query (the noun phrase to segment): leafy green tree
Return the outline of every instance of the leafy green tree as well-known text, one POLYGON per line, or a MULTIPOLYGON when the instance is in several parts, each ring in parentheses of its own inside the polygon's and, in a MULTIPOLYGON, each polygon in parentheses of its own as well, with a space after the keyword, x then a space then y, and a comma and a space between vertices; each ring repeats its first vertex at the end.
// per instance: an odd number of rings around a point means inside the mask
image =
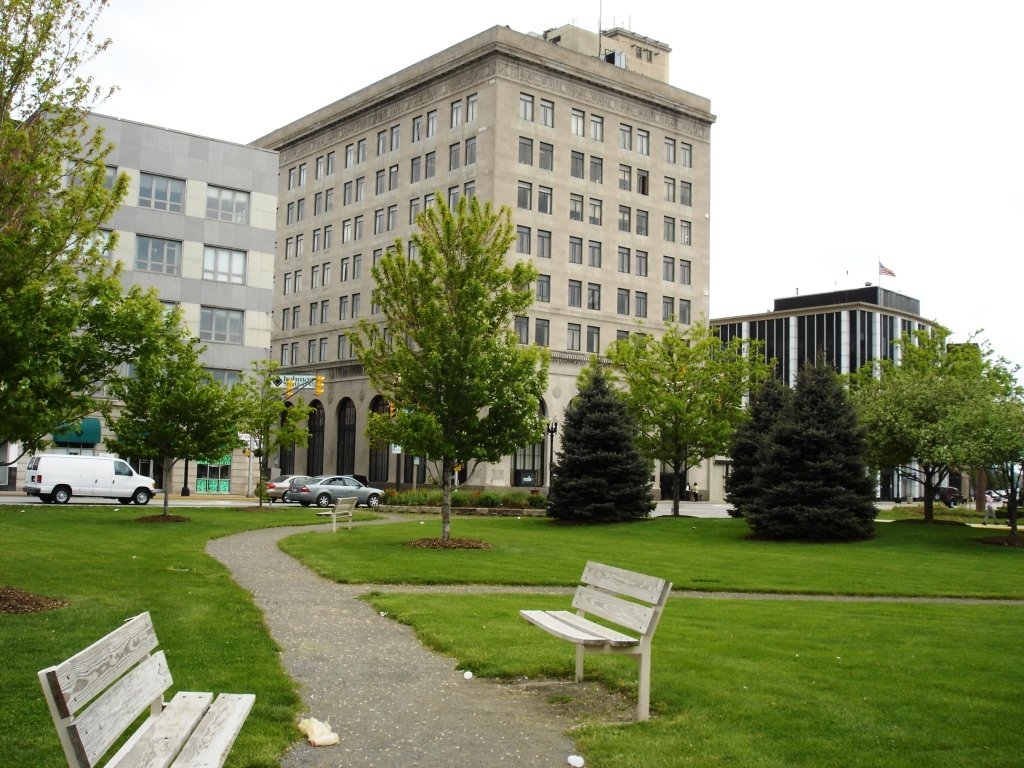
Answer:
POLYGON ((579 394, 565 414, 562 445, 553 468, 548 498, 548 515, 559 520, 595 522, 617 521, 647 517, 655 506, 651 497, 650 462, 636 447, 636 425, 621 394, 613 389, 600 365, 595 362, 580 375, 579 394))
POLYGON ((240 445, 238 401, 228 389, 216 382, 198 359, 203 348, 182 327, 179 310, 166 314, 162 334, 149 340, 143 347, 130 375, 115 382, 111 385, 112 394, 121 404, 118 415, 108 414, 108 422, 116 437, 107 444, 121 455, 158 458, 164 472, 164 516, 169 514, 168 486, 173 468, 178 460, 188 458, 219 458, 240 445))
POLYGON ((6 0, 0 6, 0 302, 0 338, 4 339, 4 353, 0 358, 0 399, 4 404, 4 418, 0 423, 0 442, 20 442, 25 452, 43 449, 48 431, 98 410, 96 394, 159 325, 160 306, 154 297, 136 288, 125 293, 118 277, 120 265, 111 265, 104 252, 115 240, 99 230, 123 198, 128 181, 122 176, 109 185, 104 162, 110 148, 101 133, 90 130, 83 115, 105 96, 90 80, 78 74, 82 66, 105 49, 109 41, 96 41, 91 29, 106 0, 6 0))
POLYGON ((865 458, 866 445, 853 408, 838 374, 828 365, 820 361, 800 369, 792 396, 777 418, 754 481, 756 488, 744 506, 744 517, 754 533, 769 538, 815 540, 850 540, 867 538, 873 534, 875 513, 873 502, 874 489, 865 458))
POLYGON ((300 397, 290 406, 285 403, 285 391, 276 383, 281 377, 277 372, 280 366, 275 360, 266 359, 252 362, 252 374, 243 376, 242 381, 234 387, 234 395, 238 400, 239 414, 239 430, 249 436, 253 451, 259 460, 260 472, 260 483, 257 494, 261 507, 265 496, 263 490, 269 477, 269 457, 282 446, 307 445, 309 434, 306 422, 312 410, 300 397))
POLYGON ((924 515, 926 521, 933 521, 935 488, 951 470, 968 470, 992 464, 986 431, 988 414, 1004 383, 1004 376, 993 364, 990 352, 974 343, 947 344, 948 330, 937 326, 932 332, 920 331, 904 336, 897 342, 897 359, 867 364, 851 378, 851 390, 861 423, 868 435, 868 463, 877 468, 895 467, 903 475, 917 480, 924 486, 924 515))
POLYGON ((761 470, 776 422, 787 407, 792 396, 792 390, 776 377, 772 376, 765 380, 751 398, 748 407, 749 418, 736 429, 729 451, 731 470, 726 480, 727 499, 733 506, 729 514, 735 517, 742 517, 748 504, 756 501, 768 479, 764 478, 761 470))
POLYGON ((747 416, 742 406, 744 396, 770 373, 761 355, 744 347, 755 342, 738 338, 725 342, 704 324, 696 324, 687 329, 672 323, 660 338, 638 333, 616 342, 606 352, 618 377, 625 385, 625 400, 638 428, 636 443, 641 453, 651 460, 663 462, 673 470, 673 515, 679 515, 680 482, 690 467, 725 451, 736 428, 747 416))
POLYGON ((982 413, 978 430, 987 457, 985 466, 990 488, 994 479, 999 479, 999 488, 1010 491, 1006 501, 1011 537, 1015 538, 1019 535, 1018 526, 1018 509, 1022 486, 1022 474, 1021 469, 1024 464, 1024 388, 1017 382, 1018 366, 1012 366, 1003 359, 991 360, 991 380, 995 387, 994 397, 987 403, 988 407, 979 409, 982 413))
POLYGON ((530 285, 538 273, 522 260, 506 266, 506 256, 515 237, 508 208, 497 211, 477 198, 460 198, 457 209, 451 211, 438 194, 435 205, 420 214, 409 254, 400 240, 374 267, 374 299, 384 318, 384 327, 363 320, 352 344, 373 386, 396 407, 396 415, 372 414, 366 431, 373 443, 400 443, 405 451, 437 463, 443 491, 441 540, 450 540, 450 515, 453 468, 460 463, 473 469, 478 462, 495 462, 520 446, 540 441, 545 426, 538 407, 547 383, 547 350, 519 344, 512 328, 513 317, 523 314, 534 300, 530 285))

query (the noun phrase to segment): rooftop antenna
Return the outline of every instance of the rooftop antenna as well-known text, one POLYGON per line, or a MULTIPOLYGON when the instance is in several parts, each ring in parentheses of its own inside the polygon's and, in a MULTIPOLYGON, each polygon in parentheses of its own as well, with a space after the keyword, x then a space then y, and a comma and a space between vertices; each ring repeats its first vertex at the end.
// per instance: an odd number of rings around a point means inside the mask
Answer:
POLYGON ((598 36, 598 48, 597 55, 600 59, 603 55, 602 30, 603 2, 603 0, 599 0, 598 36))

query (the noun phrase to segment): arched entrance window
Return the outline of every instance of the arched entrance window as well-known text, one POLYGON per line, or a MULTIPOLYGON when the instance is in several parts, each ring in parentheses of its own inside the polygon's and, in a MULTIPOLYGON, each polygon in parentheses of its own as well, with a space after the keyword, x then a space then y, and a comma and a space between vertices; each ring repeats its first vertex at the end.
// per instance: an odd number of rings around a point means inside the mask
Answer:
MULTIPOLYGON (((545 437, 539 442, 517 449, 512 458, 512 486, 529 486, 534 487, 544 485, 546 481, 545 460, 546 441, 550 437, 545 437)), ((546 416, 545 404, 541 401, 539 412, 542 419, 546 416)))
MULTIPOLYGON (((390 454, 390 445, 375 446, 371 444, 369 454, 368 480, 372 483, 384 483, 388 481, 390 454)), ((382 396, 377 396, 371 401, 370 408, 371 413, 385 414, 388 410, 386 401, 382 396)))
POLYGON ((337 412, 338 440, 336 473, 341 474, 353 474, 355 470, 356 424, 356 407, 350 398, 344 398, 339 404, 337 412))
POLYGON ((309 439, 307 455, 307 464, 306 473, 311 476, 316 476, 324 474, 323 466, 324 460, 324 441, 325 413, 323 407, 319 400, 314 400, 311 404, 312 409, 308 421, 309 439))
MULTIPOLYGON (((280 452, 279 467, 282 474, 295 474, 295 446, 293 444, 289 446, 280 445, 280 452)), ((281 419, 281 426, 284 426, 288 415, 286 412, 282 412, 281 419)), ((286 403, 286 408, 292 408, 292 403, 286 403)))

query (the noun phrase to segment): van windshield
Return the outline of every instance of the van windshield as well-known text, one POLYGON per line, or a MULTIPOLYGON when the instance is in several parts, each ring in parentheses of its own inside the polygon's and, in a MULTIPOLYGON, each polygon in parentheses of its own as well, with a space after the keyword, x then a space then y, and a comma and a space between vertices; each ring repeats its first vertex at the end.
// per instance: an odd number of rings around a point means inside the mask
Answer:
POLYGON ((133 471, 129 465, 122 461, 115 461, 114 468, 115 475, 128 476, 133 476, 133 471))

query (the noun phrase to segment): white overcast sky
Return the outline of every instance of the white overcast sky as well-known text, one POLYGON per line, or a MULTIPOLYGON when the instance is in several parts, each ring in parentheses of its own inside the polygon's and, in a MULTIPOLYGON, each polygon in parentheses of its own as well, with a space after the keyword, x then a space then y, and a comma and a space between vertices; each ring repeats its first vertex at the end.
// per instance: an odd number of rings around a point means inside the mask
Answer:
POLYGON ((621 25, 671 46, 670 84, 709 98, 718 119, 712 129, 710 316, 719 317, 769 310, 777 297, 877 284, 879 261, 897 274, 882 278, 882 286, 920 299, 922 316, 949 326, 958 341, 979 330, 997 353, 1024 365, 1022 224, 1024 211, 1024 9, 1010 0, 863 0, 844 3, 819 0, 583 1, 522 0, 512 3, 309 0, 176 0, 112 0, 98 27, 114 44, 90 70, 100 82, 121 88, 98 112, 244 144, 392 73, 497 24, 528 34, 571 23, 593 30, 621 25))

